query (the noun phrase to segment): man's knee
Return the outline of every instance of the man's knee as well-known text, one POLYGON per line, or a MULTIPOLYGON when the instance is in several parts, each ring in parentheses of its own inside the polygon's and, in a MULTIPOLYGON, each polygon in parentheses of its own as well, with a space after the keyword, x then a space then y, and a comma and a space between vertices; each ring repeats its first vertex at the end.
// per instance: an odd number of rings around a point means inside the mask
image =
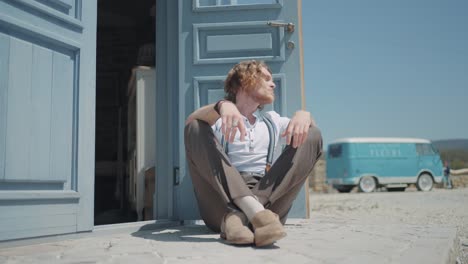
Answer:
MULTIPOLYGON (((298 161, 298 160, 309 161, 312 159, 314 161, 318 160, 322 154, 322 144, 323 146, 321 131, 316 127, 310 127, 308 135, 306 141, 298 148, 298 152, 294 157, 294 163, 298 161)), ((311 163, 307 162, 303 164, 315 164, 315 162, 311 163)))
POLYGON ((197 138, 201 135, 208 132, 211 128, 208 123, 205 122, 200 120, 195 119, 186 125, 184 131, 186 140, 189 140, 193 138, 197 138))
POLYGON ((317 127, 310 127, 309 130, 308 138, 307 139, 307 143, 309 144, 316 149, 321 151, 323 146, 323 141, 321 132, 319 128, 317 127))

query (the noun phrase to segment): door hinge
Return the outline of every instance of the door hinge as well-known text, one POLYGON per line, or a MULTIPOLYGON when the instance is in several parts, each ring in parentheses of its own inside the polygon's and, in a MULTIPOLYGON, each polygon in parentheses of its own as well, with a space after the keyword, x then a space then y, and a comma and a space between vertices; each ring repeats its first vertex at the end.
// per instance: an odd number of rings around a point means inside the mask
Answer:
POLYGON ((173 185, 177 186, 178 185, 180 184, 180 171, 179 167, 174 167, 173 170, 173 185))

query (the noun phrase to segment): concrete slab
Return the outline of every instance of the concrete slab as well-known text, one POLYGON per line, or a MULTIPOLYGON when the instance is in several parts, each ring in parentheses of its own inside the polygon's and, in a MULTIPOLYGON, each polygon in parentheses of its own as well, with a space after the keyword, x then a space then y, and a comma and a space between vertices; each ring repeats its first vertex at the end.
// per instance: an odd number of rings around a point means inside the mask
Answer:
POLYGON ((129 232, 119 228, 115 233, 107 232, 100 235, 91 234, 75 238, 69 236, 67 239, 32 245, 10 247, 6 244, 0 244, 0 263, 14 264, 21 263, 150 263, 192 263, 196 264, 227 263, 371 263, 449 263, 456 236, 456 229, 439 225, 426 226, 389 223, 366 223, 353 219, 341 219, 319 214, 315 214, 311 220, 288 220, 286 227, 288 236, 270 247, 260 249, 250 246, 234 246, 223 243, 218 234, 213 233, 202 225, 168 227, 150 230, 144 226, 138 231, 129 232))

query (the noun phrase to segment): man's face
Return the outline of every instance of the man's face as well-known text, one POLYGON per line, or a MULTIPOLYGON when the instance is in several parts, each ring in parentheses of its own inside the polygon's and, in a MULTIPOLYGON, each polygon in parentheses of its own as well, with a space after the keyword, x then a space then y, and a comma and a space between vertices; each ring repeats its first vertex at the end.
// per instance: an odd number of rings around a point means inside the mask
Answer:
POLYGON ((262 71, 263 75, 258 82, 256 89, 253 90, 250 94, 256 102, 257 102, 261 105, 269 104, 273 103, 273 102, 275 98, 274 92, 275 84, 273 81, 272 76, 269 71, 265 68, 262 68, 262 71))

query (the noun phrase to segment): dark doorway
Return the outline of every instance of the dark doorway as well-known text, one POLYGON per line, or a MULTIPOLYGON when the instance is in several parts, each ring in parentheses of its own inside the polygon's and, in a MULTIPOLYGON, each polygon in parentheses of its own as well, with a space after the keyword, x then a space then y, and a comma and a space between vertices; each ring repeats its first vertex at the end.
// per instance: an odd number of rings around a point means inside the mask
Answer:
POLYGON ((137 216, 128 199, 130 185, 129 181, 127 136, 128 124, 128 84, 134 67, 140 65, 154 67, 155 27, 155 0, 141 0, 137 1, 119 0, 98 0, 98 9, 97 42, 96 106, 95 177, 94 224, 98 225, 137 221, 137 216))

